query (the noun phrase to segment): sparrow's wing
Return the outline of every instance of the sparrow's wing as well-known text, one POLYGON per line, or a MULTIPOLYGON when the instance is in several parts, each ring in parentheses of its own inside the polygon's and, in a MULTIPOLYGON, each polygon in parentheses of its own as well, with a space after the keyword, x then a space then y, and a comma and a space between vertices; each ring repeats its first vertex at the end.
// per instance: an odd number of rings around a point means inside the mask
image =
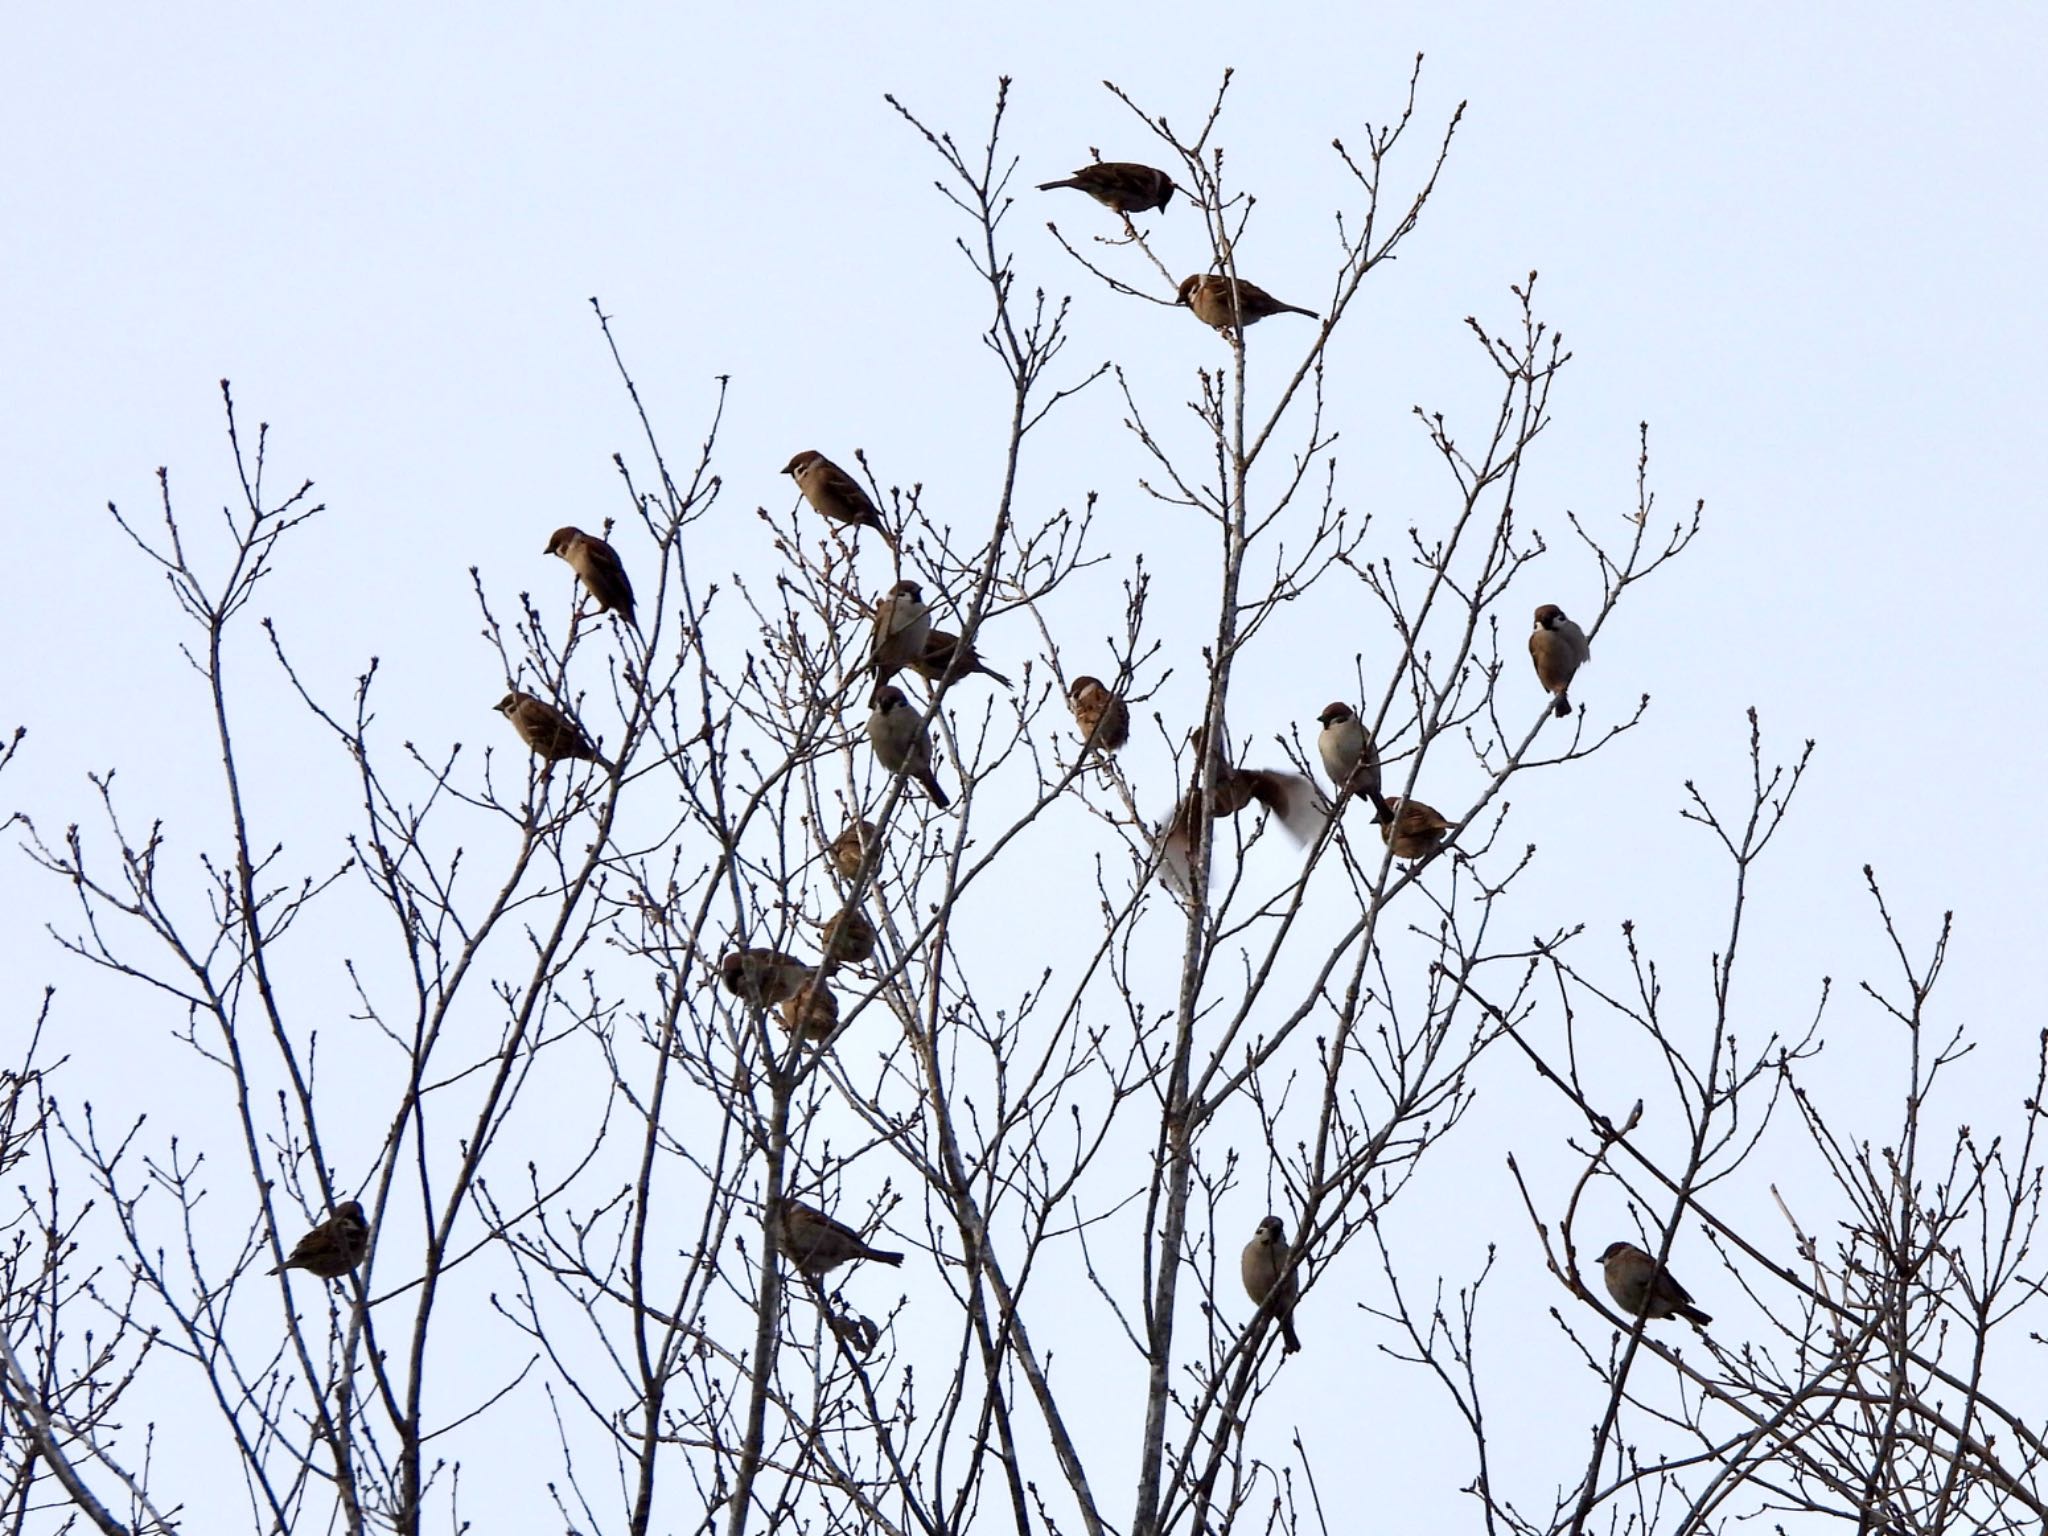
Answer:
POLYGON ((1329 817, 1311 781, 1297 774, 1272 770, 1247 770, 1244 775, 1249 781, 1253 796, 1275 813, 1292 836, 1304 843, 1313 841, 1321 832, 1329 817))

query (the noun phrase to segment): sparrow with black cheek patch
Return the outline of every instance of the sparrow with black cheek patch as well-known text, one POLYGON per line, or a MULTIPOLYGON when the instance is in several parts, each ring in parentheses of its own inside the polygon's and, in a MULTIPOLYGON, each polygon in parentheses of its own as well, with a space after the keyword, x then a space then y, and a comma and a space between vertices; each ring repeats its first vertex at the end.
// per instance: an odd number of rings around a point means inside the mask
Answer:
POLYGON ((828 1038, 837 1026, 839 1017, 838 997, 820 981, 787 999, 780 1005, 779 1024, 785 1033, 794 1032, 800 1028, 804 1038, 815 1042, 828 1038))
POLYGON ((604 763, 579 725, 555 706, 531 694, 515 689, 504 697, 494 708, 506 716, 524 742, 537 755, 550 764, 566 758, 604 763))
POLYGON ((351 1199, 335 1207, 332 1215, 301 1238, 281 1265, 267 1272, 274 1275, 291 1268, 303 1269, 323 1279, 338 1278, 356 1267, 368 1254, 370 1230, 360 1203, 351 1199))
POLYGON ((1396 858, 1419 862, 1435 853, 1442 845, 1451 825, 1438 811, 1423 802, 1396 797, 1390 802, 1391 820, 1380 825, 1382 840, 1391 846, 1396 858))
POLYGON ((834 868, 844 880, 851 881, 857 877, 864 852, 878 844, 879 832, 873 821, 859 820, 844 828, 828 847, 828 853, 834 868))
POLYGON ((1038 191, 1073 187, 1113 210, 1126 215, 1166 207, 1177 188, 1166 172, 1143 164, 1127 162, 1102 162, 1081 168, 1066 179, 1039 184, 1038 191))
POLYGON ((749 947, 731 951, 722 957, 719 967, 720 979, 726 990, 752 1006, 763 1009, 776 1006, 798 995, 810 980, 815 968, 790 955, 765 947, 749 947))
MULTIPOLYGON (((941 680, 953 663, 955 652, 963 645, 960 637, 946 631, 933 629, 929 633, 922 653, 909 661, 907 666, 934 684, 941 680)), ((956 675, 960 679, 977 672, 988 676, 1007 688, 1014 686, 1009 678, 984 664, 972 643, 965 642, 965 655, 956 675)))
POLYGON ((852 1260, 870 1260, 900 1267, 905 1254, 878 1250, 865 1243, 856 1231, 802 1202, 784 1197, 779 1207, 771 1206, 764 1223, 768 1239, 778 1252, 809 1278, 818 1279, 832 1269, 852 1260))
POLYGON ((1199 320, 1221 332, 1229 333, 1240 312, 1244 328, 1279 313, 1297 313, 1319 320, 1316 312, 1280 301, 1255 284, 1241 278, 1236 280, 1237 304, 1231 303, 1231 280, 1225 276, 1196 274, 1185 279, 1178 289, 1177 302, 1190 308, 1199 320))
POLYGON ((863 963, 873 955, 878 943, 878 935, 873 925, 857 907, 848 905, 822 926, 823 933, 822 944, 825 962, 832 965, 863 963))
POLYGON ((1369 799, 1375 807, 1375 822, 1383 825, 1392 819, 1392 810, 1382 792, 1381 765, 1376 746, 1367 728, 1347 704, 1333 701, 1318 717, 1321 727, 1317 745, 1322 764, 1336 789, 1339 812, 1349 796, 1369 799))
POLYGON ((1692 1297, 1650 1254, 1627 1242, 1619 1241, 1610 1244, 1600 1257, 1606 1288, 1621 1310, 1631 1316, 1641 1313, 1654 1320, 1676 1316, 1702 1329, 1712 1322, 1711 1316, 1691 1305, 1692 1297))
POLYGON ((817 512, 834 521, 854 526, 873 528, 892 548, 896 541, 866 491, 840 467, 815 450, 806 450, 794 455, 782 472, 792 476, 804 497, 817 512))
POLYGON ((584 587, 596 601, 599 611, 616 611, 634 628, 638 628, 634 611, 635 603, 632 587, 617 553, 609 543, 572 526, 565 526, 555 531, 543 552, 561 557, 573 570, 584 587))
POLYGON ((918 712, 901 690, 891 685, 875 690, 867 729, 876 757, 889 772, 914 778, 938 807, 947 808, 951 803, 932 772, 930 739, 918 712))
POLYGON ((875 606, 871 663, 877 683, 886 683, 901 669, 924 655, 931 633, 930 612, 923 602, 920 585, 908 579, 898 581, 875 606))
POLYGON ((1293 1313, 1298 1297, 1298 1275, 1289 1269, 1291 1251, 1285 1239, 1285 1228, 1278 1217, 1270 1215, 1259 1223, 1253 1239, 1243 1247, 1240 1272, 1247 1294, 1257 1304, 1268 1305, 1283 1336, 1283 1355, 1299 1351, 1300 1343, 1293 1325, 1293 1313))
POLYGON ((1560 718, 1571 714, 1568 689, 1577 670, 1590 660, 1590 643, 1584 631, 1555 604, 1545 604, 1536 609, 1528 647, 1541 685, 1556 697, 1553 713, 1560 718))
POLYGON ((1082 739, 1084 752, 1091 748, 1112 755, 1128 742, 1130 726, 1129 712, 1125 701, 1092 676, 1084 675, 1075 678, 1069 689, 1069 703, 1082 739))

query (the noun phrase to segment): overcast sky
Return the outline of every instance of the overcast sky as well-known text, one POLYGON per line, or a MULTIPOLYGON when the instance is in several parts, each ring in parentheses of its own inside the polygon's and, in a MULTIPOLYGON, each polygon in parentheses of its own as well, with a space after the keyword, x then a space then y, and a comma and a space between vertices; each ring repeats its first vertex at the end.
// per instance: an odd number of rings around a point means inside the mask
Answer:
MULTIPOLYGON (((1158 400, 1182 399, 1216 343, 1188 318, 1110 295, 1062 255, 1042 224, 1089 232, 1091 204, 1028 184, 1153 148, 1102 79, 1189 127, 1236 68, 1222 140, 1261 217, 1240 269, 1288 300, 1325 303, 1345 175, 1328 146, 1390 116, 1422 51, 1419 137, 1469 102, 1436 203, 1333 353, 1332 396, 1359 502, 1398 530, 1434 486, 1408 408, 1480 411, 1491 387, 1462 319, 1512 320, 1509 286, 1540 270, 1538 307, 1574 351, 1525 502, 1558 547, 1567 509, 1611 528, 1633 504, 1637 423, 1649 421, 1660 521, 1707 500, 1701 542, 1623 611, 1574 696, 1606 719, 1653 695, 1647 724, 1598 760, 1518 786, 1559 902, 1609 941, 1624 917, 1651 924, 1674 985, 1702 983, 1727 883, 1703 836, 1678 819, 1687 777, 1731 804, 1746 786, 1744 708, 1757 706, 1774 756, 1820 748, 1753 915, 1756 1033, 1803 1018, 1821 978, 1889 980, 1859 866, 1875 865, 1905 926, 1924 941, 1951 906, 1960 929, 1942 1002, 1989 1041, 1965 1080, 2004 1116, 2042 1018, 2028 965, 2042 904, 2040 573, 2048 20, 2031 7, 1372 7, 1321 18, 1201 4, 1166 7, 576 7, 510 19, 501 7, 12 9, 0 30, 11 69, 0 103, 0 497, 18 570, 0 627, 13 666, 0 717, 32 734, 0 797, 56 829, 91 816, 86 772, 118 766, 137 803, 172 819, 214 802, 218 763, 180 739, 200 701, 173 647, 170 599, 103 510, 151 514, 160 464, 193 518, 233 497, 216 381, 232 378, 245 423, 270 422, 273 483, 312 477, 330 513, 302 536, 261 605, 332 694, 380 655, 391 740, 498 742, 501 677, 478 637, 468 567, 503 593, 565 591, 546 532, 620 511, 612 453, 638 442, 588 300, 599 297, 670 444, 694 448, 730 375, 720 460, 732 546, 698 550, 711 567, 764 568, 755 506, 789 506, 781 464, 801 446, 871 460, 971 526, 997 484, 1003 384, 975 339, 984 314, 929 152, 881 98, 885 90, 965 144, 982 141, 997 75, 1014 77, 1007 145, 1022 161, 1009 231, 1024 283, 1076 295, 1068 362, 1147 368, 1158 400)), ((1 879, 0 1010, 19 1018, 49 980, 66 987, 65 1030, 101 1093, 146 1095, 114 1049, 138 1023, 40 933, 66 897, 17 858, 1 879)), ((1162 538, 1117 401, 1105 390, 1076 404, 1056 459, 1028 464, 1022 494, 1071 503, 1095 489, 1122 556, 1162 538)), ((1501 1229, 1444 1233, 1445 1270, 1467 1275, 1490 1235, 1521 1265, 1535 1253, 1497 1154, 1540 1134, 1500 1117, 1473 1134, 1464 1187, 1501 1229)), ((1335 636, 1330 655, 1264 658, 1274 716, 1234 721, 1245 737, 1297 729, 1342 688, 1354 644, 1335 636)), ((1332 1379, 1311 1376, 1267 1410, 1330 1426, 1332 1379)), ((1889 1059, 1843 1078, 1886 1133, 1889 1059)), ((1848 1000, 1834 1025, 1860 1057, 1888 1038, 1848 1000)), ((1552 601, 1593 607, 1585 568, 1560 557, 1552 601)), ((1037 645, 1023 625, 981 646, 998 667, 1037 645)), ((1451 1454, 1436 1508, 1470 1472, 1451 1454)))

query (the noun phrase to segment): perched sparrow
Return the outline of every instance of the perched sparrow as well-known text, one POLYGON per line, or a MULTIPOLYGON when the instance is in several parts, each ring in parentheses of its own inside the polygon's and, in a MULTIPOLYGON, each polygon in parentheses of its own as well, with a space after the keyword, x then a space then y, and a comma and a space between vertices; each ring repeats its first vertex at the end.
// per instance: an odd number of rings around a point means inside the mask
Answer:
POLYGON ((1380 828, 1383 841, 1390 844, 1396 857, 1418 862, 1433 854, 1442 844, 1450 826, 1440 813, 1424 802, 1396 798, 1389 803, 1393 814, 1380 828))
POLYGON ((888 685, 875 690, 867 729, 876 756, 888 771, 914 778, 938 807, 945 809, 951 802, 932 773, 930 739, 917 711, 900 689, 888 685))
POLYGON ((1392 819, 1392 811, 1382 792, 1380 755, 1367 729, 1347 703, 1333 702, 1318 717, 1322 727, 1317 744, 1321 761, 1337 792, 1339 813, 1348 795, 1371 799, 1375 809, 1375 821, 1383 825, 1392 819))
POLYGON ((1128 741, 1130 724, 1128 708, 1124 700, 1107 688, 1096 677, 1083 675, 1076 678, 1069 689, 1069 703, 1076 720, 1085 750, 1092 747, 1106 754, 1114 754, 1128 741))
MULTIPOLYGON (((941 680, 953 662, 955 651, 962 643, 959 637, 949 632, 934 629, 929 632, 922 653, 908 662, 910 668, 934 684, 941 680)), ((965 656, 957 674, 959 678, 978 672, 989 676, 1006 688, 1012 686, 1011 679, 984 664, 970 641, 965 643, 965 656)))
POLYGON ((1284 1235, 1284 1226, 1278 1217, 1269 1215, 1258 1225, 1254 1237, 1242 1250, 1241 1273, 1246 1292, 1255 1303, 1266 1304, 1270 1300, 1270 1309, 1282 1333, 1284 1355, 1299 1351, 1300 1342, 1293 1326, 1293 1313, 1298 1295, 1297 1274, 1288 1270, 1291 1253, 1284 1235))
POLYGON ((1578 668, 1590 661, 1590 644, 1583 630, 1554 604, 1544 604, 1534 611, 1534 628, 1529 639, 1529 648, 1539 680, 1544 688, 1556 696, 1553 714, 1563 718, 1571 713, 1568 688, 1578 668))
POLYGON ((1197 275, 1185 278, 1178 291, 1178 302, 1189 307, 1202 322, 1226 333, 1230 332, 1240 310, 1245 327, 1278 313, 1297 313, 1320 319, 1315 312, 1279 301, 1264 290, 1242 278, 1236 280, 1238 303, 1234 306, 1230 301, 1231 281, 1226 275, 1197 275))
POLYGON ((816 1042, 828 1038, 837 1026, 840 1012, 837 996, 821 981, 790 997, 781 1004, 779 1016, 780 1027, 786 1032, 795 1032, 800 1026, 804 1038, 816 1042))
POLYGON ((267 1271, 273 1275, 290 1268, 304 1269, 323 1279, 338 1278, 356 1267, 368 1254, 370 1230, 360 1203, 350 1199, 335 1207, 331 1216, 300 1239, 282 1265, 267 1271))
POLYGON ((576 527, 566 526, 555 531, 543 552, 561 557, 574 571, 584 587, 596 601, 600 611, 616 611, 637 629, 632 587, 616 551, 605 540, 586 534, 576 527))
POLYGON ((1195 739, 1198 764, 1197 777, 1178 806, 1163 838, 1163 865, 1170 883, 1183 894, 1190 890, 1195 835, 1204 802, 1201 774, 1207 774, 1214 783, 1214 813, 1217 818, 1233 816, 1255 801, 1271 810, 1296 840, 1307 844, 1319 834, 1326 820, 1311 781, 1295 773, 1279 770, 1243 769, 1203 750, 1204 729, 1197 728, 1195 739))
POLYGON ((877 683, 886 683, 901 669, 924 655, 931 632, 929 610, 923 602, 920 585, 913 581, 900 579, 876 605, 871 662, 877 683))
POLYGON ((1626 1241, 1611 1243, 1600 1257, 1606 1289, 1624 1314, 1644 1313, 1652 1320, 1676 1316, 1702 1329, 1713 1321, 1710 1316, 1691 1305, 1692 1297, 1651 1255, 1626 1241))
POLYGON ((1039 184, 1038 190, 1069 188, 1081 190, 1100 203, 1122 214, 1127 214, 1165 208, 1176 190, 1175 184, 1165 172, 1142 164, 1126 162, 1103 162, 1084 167, 1066 179, 1039 184))
POLYGON ((778 1005, 798 995, 812 977, 813 968, 792 956, 767 947, 750 947, 730 951, 721 959, 719 969, 722 983, 729 992, 755 1007, 764 1009, 778 1005))
POLYGON ((566 758, 603 762, 578 724, 551 703, 523 691, 515 690, 507 694, 494 708, 506 716, 520 736, 533 752, 551 764, 566 758))
POLYGON ((893 547, 895 540, 865 490, 841 468, 814 449, 795 454, 782 471, 792 476, 802 494, 816 511, 834 521, 873 529, 893 547))
POLYGON ((777 1208, 771 1207, 765 1222, 769 1242, 804 1274, 815 1280, 834 1268, 853 1259, 871 1260, 899 1267, 904 1259, 903 1253, 881 1251, 868 1246, 854 1230, 806 1204, 786 1197, 777 1208))
POLYGON ((857 877, 865 850, 878 844, 879 834, 874 822, 860 819, 846 827, 828 847, 828 853, 834 868, 843 879, 850 881, 857 877))
POLYGON ((877 946, 878 936, 874 926, 856 906, 847 906, 823 926, 824 962, 834 965, 863 963, 872 956, 877 946))

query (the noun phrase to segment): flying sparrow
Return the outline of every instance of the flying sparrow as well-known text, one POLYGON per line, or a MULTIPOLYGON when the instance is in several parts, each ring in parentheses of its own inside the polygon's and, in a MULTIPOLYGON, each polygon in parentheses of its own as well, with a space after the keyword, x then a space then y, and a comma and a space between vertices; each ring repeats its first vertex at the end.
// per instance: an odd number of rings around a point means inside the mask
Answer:
POLYGON ((617 553, 609 543, 571 525, 555 530, 543 552, 560 557, 573 569, 584 587, 596 601, 599 611, 616 611, 637 630, 632 587, 617 553))
POLYGON ((754 1007, 764 1009, 778 1005, 798 995, 810 980, 814 969, 791 955, 765 947, 749 947, 731 951, 722 957, 719 967, 721 981, 728 991, 754 1007))
MULTIPOLYGON (((906 663, 912 670, 933 683, 939 682, 953 663, 955 650, 962 644, 959 637, 947 631, 934 629, 929 632, 922 653, 906 663)), ((970 641, 965 643, 965 657, 956 675, 960 679, 977 672, 987 675, 1007 688, 1012 686, 1011 679, 984 664, 970 641)))
POLYGON ((857 877, 865 849, 876 846, 880 835, 874 823, 866 820, 860 820, 847 826, 828 847, 828 853, 834 868, 844 880, 851 881, 857 877))
POLYGON ((1713 1321, 1709 1315, 1691 1305, 1692 1297, 1651 1255, 1626 1241, 1611 1243, 1600 1257, 1606 1289, 1625 1315, 1644 1313, 1652 1320, 1676 1316, 1702 1329, 1713 1321))
POLYGON ((1204 802, 1202 775, 1206 774, 1214 784, 1214 815, 1219 819, 1236 814, 1255 801, 1271 810, 1296 840, 1306 844, 1318 835, 1327 820, 1311 782, 1300 775, 1282 770, 1245 769, 1232 766, 1225 757, 1204 751, 1205 729, 1199 726, 1194 733, 1197 763, 1196 778, 1178 806, 1163 838, 1162 859, 1169 882, 1182 894, 1190 890, 1195 834, 1204 802))
POLYGON ((1106 754, 1114 754, 1128 741, 1130 724, 1126 702, 1091 675, 1076 677, 1069 689, 1069 702, 1082 738, 1084 751, 1092 747, 1106 754))
POLYGON ((1166 172, 1142 164, 1126 162, 1103 162, 1080 168, 1070 178, 1039 184, 1038 190, 1069 188, 1081 190, 1103 205, 1125 215, 1166 207, 1177 188, 1166 172))
POLYGON ((795 1032, 800 1026, 804 1038, 814 1042, 828 1039, 838 1024, 840 1010, 837 997, 822 980, 785 1000, 780 1007, 779 1017, 780 1027, 786 1032, 795 1032))
POLYGON ((274 1275, 291 1268, 303 1269, 323 1279, 338 1278, 356 1267, 368 1254, 370 1230, 360 1203, 350 1199, 335 1207, 331 1216, 300 1239, 282 1265, 267 1272, 274 1275))
POLYGON ((829 519, 854 526, 872 528, 894 548, 895 540, 865 490, 841 468, 815 450, 806 450, 794 455, 782 472, 792 476, 802 494, 815 510, 829 519))
POLYGON ((923 601, 920 586, 915 581, 899 580, 875 606, 871 662, 877 683, 886 683, 901 669, 924 655, 931 632, 929 611, 923 601))
POLYGON ((1412 861, 1419 861, 1431 856, 1442 844, 1451 826, 1434 808, 1422 802, 1395 797, 1390 803, 1392 818, 1380 826, 1382 841, 1390 844, 1396 857, 1412 861))
POLYGON ((918 712, 899 688, 884 685, 875 691, 867 729, 876 756, 888 771, 914 778, 938 807, 947 808, 951 803, 932 772, 930 739, 918 712))
POLYGON ((1300 1343, 1293 1325, 1293 1314, 1298 1295, 1297 1274, 1288 1269, 1291 1251, 1284 1237, 1285 1229, 1278 1216, 1269 1215, 1260 1222, 1253 1237, 1242 1250, 1241 1275, 1247 1294, 1256 1304, 1268 1304, 1283 1336, 1283 1355, 1299 1351, 1300 1343))
POLYGON ((578 724, 555 706, 531 694, 516 689, 509 693, 494 707, 506 716, 521 738, 535 754, 551 764, 566 758, 604 763, 578 724))
POLYGON ((1590 643, 1583 630, 1555 604, 1544 604, 1534 611, 1534 628, 1529 639, 1529 648, 1539 680, 1544 688, 1556 696, 1553 713, 1560 718, 1571 714, 1568 688, 1578 668, 1590 661, 1590 643))
POLYGON ((764 1225, 771 1245, 808 1277, 816 1280, 832 1269, 851 1260, 871 1260, 900 1267, 905 1254, 873 1249, 851 1228, 804 1203, 784 1197, 779 1206, 770 1208, 764 1225))
POLYGON ((864 963, 874 954, 879 938, 874 926, 856 906, 846 906, 823 926, 824 962, 833 965, 864 963))
POLYGON ((1230 302, 1231 280, 1225 276, 1196 274, 1185 279, 1178 289, 1177 302, 1189 307, 1202 322, 1222 332, 1229 333, 1240 310, 1245 327, 1278 313, 1296 313, 1319 319, 1315 312, 1277 300, 1263 289, 1242 278, 1236 280, 1238 303, 1234 305, 1230 302))
POLYGON ((1336 789, 1339 813, 1349 795, 1370 799, 1375 809, 1375 822, 1383 825, 1392 819, 1392 811, 1382 792, 1381 763, 1370 733, 1347 703, 1333 702, 1318 717, 1322 727, 1317 742, 1321 762, 1336 789))

